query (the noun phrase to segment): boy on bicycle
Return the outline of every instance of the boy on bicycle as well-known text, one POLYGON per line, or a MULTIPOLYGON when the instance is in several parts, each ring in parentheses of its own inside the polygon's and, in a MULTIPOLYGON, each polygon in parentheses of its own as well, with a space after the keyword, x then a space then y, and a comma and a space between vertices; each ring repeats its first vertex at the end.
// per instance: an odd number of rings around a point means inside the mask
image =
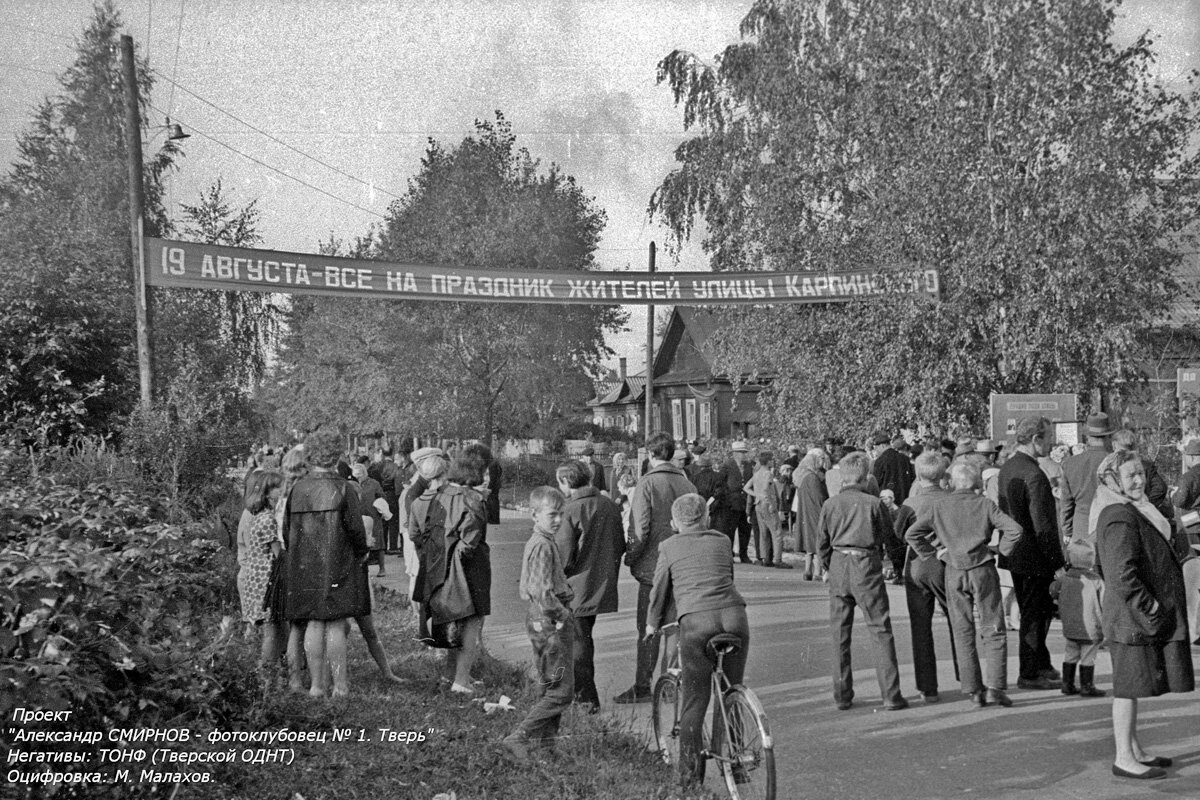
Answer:
POLYGON ((703 782, 705 760, 702 754, 702 724, 711 693, 710 679, 716 665, 706 646, 711 637, 721 633, 737 634, 743 642, 739 650, 724 657, 724 670, 731 684, 742 683, 750 638, 744 600, 734 586, 733 560, 728 537, 710 527, 707 503, 699 494, 691 493, 677 498, 671 506, 671 527, 678 532, 660 545, 646 625, 646 636, 651 638, 669 615, 669 608, 673 599, 679 623, 682 701, 679 732, 681 778, 684 784, 703 782))

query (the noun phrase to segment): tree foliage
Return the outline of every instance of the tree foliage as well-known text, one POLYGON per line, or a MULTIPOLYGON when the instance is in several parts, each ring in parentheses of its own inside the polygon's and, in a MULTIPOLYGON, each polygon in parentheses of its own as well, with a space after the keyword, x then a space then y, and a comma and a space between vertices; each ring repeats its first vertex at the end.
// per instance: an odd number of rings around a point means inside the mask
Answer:
MULTIPOLYGON (((60 92, 43 100, 17 141, 18 158, 0 184, 0 289, 7 300, 0 313, 0 428, 21 430, 28 441, 58 442, 88 431, 111 433, 132 409, 138 395, 129 228, 128 176, 119 41, 123 23, 111 1, 96 5, 91 23, 77 41, 75 60, 59 78, 60 92)), ((196 292, 158 291, 153 293, 153 340, 157 347, 155 392, 163 397, 188 359, 181 357, 179 342, 192 342, 211 383, 244 394, 263 369, 267 342, 273 334, 274 317, 264 297, 196 292)), ((145 234, 171 236, 174 225, 163 203, 163 180, 183 154, 175 141, 156 139, 148 102, 152 81, 145 62, 137 58, 143 139, 151 144, 144 162, 145 234)), ((219 182, 193 207, 185 207, 186 235, 207 240, 254 243, 254 204, 239 212, 227 206, 219 182)))
POLYGON ((661 60, 658 73, 682 106, 685 127, 697 133, 675 152, 679 165, 656 190, 649 208, 682 241, 701 222, 714 269, 939 269, 941 301, 902 296, 839 307, 772 308, 732 314, 715 341, 718 365, 732 373, 774 376, 762 399, 769 425, 790 436, 861 432, 878 424, 983 425, 989 392, 1082 391, 1137 373, 1140 333, 1165 307, 1185 230, 1197 208, 1195 137, 1200 106, 1193 75, 1184 94, 1167 89, 1155 76, 1152 43, 1146 36, 1123 48, 1111 40, 1116 3, 1102 0, 1067 3, 928 0, 758 0, 741 23, 742 38, 709 64, 678 50, 661 60))
MULTIPOLYGON (((321 422, 314 415, 341 420, 356 431, 405 430, 419 433, 468 436, 489 440, 496 434, 519 435, 566 412, 590 396, 591 380, 607 350, 602 336, 624 322, 622 312, 608 308, 563 308, 537 304, 381 303, 307 298, 294 306, 280 384, 280 412, 302 426, 321 422)), ((552 165, 546 171, 516 140, 502 114, 494 121, 477 121, 474 133, 450 150, 431 139, 419 173, 410 180, 406 194, 392 205, 383 227, 353 244, 352 254, 396 262, 436 263, 524 270, 591 268, 605 215, 571 178, 552 165)))

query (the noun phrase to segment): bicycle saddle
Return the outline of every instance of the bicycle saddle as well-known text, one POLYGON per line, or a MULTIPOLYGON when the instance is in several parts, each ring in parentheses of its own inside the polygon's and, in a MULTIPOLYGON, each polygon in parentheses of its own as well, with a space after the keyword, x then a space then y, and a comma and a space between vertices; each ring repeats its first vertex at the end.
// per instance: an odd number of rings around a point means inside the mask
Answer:
POLYGON ((707 649, 714 657, 718 654, 728 655, 738 652, 742 646, 742 640, 740 636, 730 633, 721 633, 710 638, 707 643, 707 649))

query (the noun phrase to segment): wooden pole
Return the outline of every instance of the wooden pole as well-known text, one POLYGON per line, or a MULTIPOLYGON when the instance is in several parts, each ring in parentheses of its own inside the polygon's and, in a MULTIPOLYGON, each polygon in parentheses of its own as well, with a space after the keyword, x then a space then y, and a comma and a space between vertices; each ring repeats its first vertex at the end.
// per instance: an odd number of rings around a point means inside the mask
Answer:
POLYGON ((143 186, 141 130, 138 93, 132 38, 124 34, 120 40, 125 104, 125 131, 127 154, 131 250, 133 277, 140 398, 142 409, 147 411, 152 405, 152 356, 150 338, 150 326, 149 287, 146 280, 143 249, 143 226, 144 190, 143 186))
MULTIPOLYGON (((653 366, 654 344, 654 325, 655 305, 648 305, 646 350, 645 415, 645 423, 644 434, 647 439, 653 432, 651 423, 653 412, 653 366)), ((649 245, 649 261, 648 272, 655 273, 656 245, 652 240, 649 245)))

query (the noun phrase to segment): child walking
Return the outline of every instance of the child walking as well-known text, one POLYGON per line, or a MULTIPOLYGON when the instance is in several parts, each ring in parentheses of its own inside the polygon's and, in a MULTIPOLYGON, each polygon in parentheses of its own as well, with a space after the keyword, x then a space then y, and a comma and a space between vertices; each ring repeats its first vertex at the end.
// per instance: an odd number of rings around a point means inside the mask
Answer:
POLYGON ((509 757, 518 762, 529 762, 531 746, 548 750, 553 748, 562 714, 572 702, 574 686, 573 653, 573 623, 568 605, 574 595, 568 584, 554 537, 562 520, 565 498, 557 489, 542 485, 531 492, 530 503, 534 529, 524 548, 519 596, 528 601, 527 626, 539 679, 538 698, 526 717, 502 743, 509 757))

